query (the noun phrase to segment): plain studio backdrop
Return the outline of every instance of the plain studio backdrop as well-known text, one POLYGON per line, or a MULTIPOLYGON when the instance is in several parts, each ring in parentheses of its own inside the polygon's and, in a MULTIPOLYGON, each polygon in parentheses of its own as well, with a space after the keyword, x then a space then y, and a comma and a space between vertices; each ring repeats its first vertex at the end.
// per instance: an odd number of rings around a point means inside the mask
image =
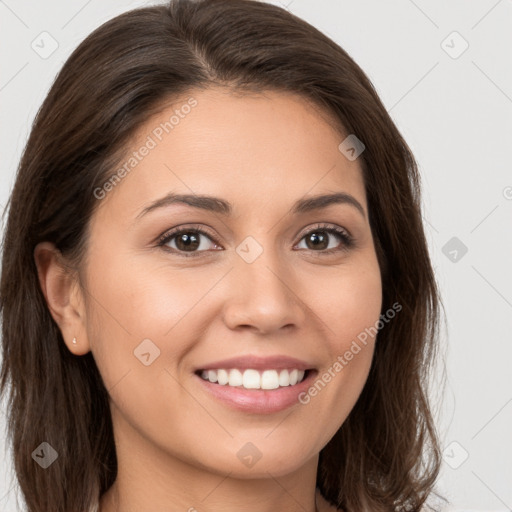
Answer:
MULTIPOLYGON (((486 512, 512 510, 512 344, 512 169, 510 159, 512 128, 512 0, 461 1, 423 0, 282 0, 272 0, 320 29, 347 51, 369 76, 387 109, 417 158, 422 178, 425 229, 446 312, 446 331, 441 328, 444 359, 431 390, 435 416, 441 435, 444 464, 437 489, 452 502, 454 510, 486 512), (448 374, 443 402, 439 385, 444 365, 448 374)), ((33 120, 55 76, 70 53, 94 29, 116 15, 135 7, 158 3, 121 0, 49 0, 45 2, 0 0, 0 39, 2 44, 0 85, 1 131, 0 211, 4 209, 14 181, 15 172, 33 120)), ((15 512, 18 491, 5 442, 5 408, 0 410, 0 511, 15 512)))

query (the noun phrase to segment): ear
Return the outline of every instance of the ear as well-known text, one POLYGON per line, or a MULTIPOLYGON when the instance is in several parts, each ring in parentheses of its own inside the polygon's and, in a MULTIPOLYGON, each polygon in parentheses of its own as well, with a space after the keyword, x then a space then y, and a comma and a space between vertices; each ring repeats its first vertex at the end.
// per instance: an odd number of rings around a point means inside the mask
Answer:
POLYGON ((37 269, 40 286, 52 317, 58 325, 68 349, 75 355, 84 355, 90 351, 90 344, 87 336, 85 306, 85 302, 82 291, 77 280, 66 267, 61 253, 52 242, 42 242, 35 247, 34 258, 37 269), (76 343, 72 342, 76 337, 76 343))

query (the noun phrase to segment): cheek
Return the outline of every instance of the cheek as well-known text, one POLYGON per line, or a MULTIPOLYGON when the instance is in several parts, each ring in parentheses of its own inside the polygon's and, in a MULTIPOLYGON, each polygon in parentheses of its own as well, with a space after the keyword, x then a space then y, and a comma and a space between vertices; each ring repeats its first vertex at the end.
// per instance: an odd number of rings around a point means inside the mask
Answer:
MULTIPOLYGON (((179 360, 188 349, 186 341, 202 334, 212 320, 211 311, 221 307, 222 297, 213 292, 211 299, 206 296, 224 273, 224 269, 213 270, 210 265, 169 266, 165 259, 123 254, 106 245, 101 253, 91 254, 90 288, 94 297, 93 305, 96 329, 91 338, 101 340, 96 349, 118 365, 126 366, 133 363, 133 352, 144 339, 152 339, 165 356, 179 360), (172 354, 165 354, 164 349, 172 345, 172 354), (212 299, 215 305, 207 306, 212 299)), ((370 254, 338 267, 316 267, 306 266, 295 273, 293 286, 298 297, 310 310, 307 316, 310 327, 315 325, 323 332, 324 350, 333 360, 350 348, 351 342, 378 320, 381 306, 381 287, 380 274, 376 258, 370 254)))
MULTIPOLYGON (((347 276, 340 285, 340 305, 337 316, 337 326, 340 332, 343 332, 343 341, 338 348, 340 350, 347 349, 353 340, 365 340, 365 333, 377 324, 380 315, 382 304, 382 292, 380 274, 376 268, 365 272, 357 273, 347 276)), ((368 336, 369 343, 373 340, 373 336, 368 336)))
POLYGON ((101 261, 102 265, 97 265, 91 274, 91 286, 95 296, 101 318, 107 324, 116 324, 115 328, 136 339, 153 336, 162 337, 187 314, 209 287, 208 282, 201 280, 193 271, 176 268, 171 271, 160 263, 155 263, 150 257, 146 258, 126 256, 122 258, 104 253, 104 257, 97 257, 96 261, 101 261))
MULTIPOLYGON (((106 387, 117 410, 133 426, 163 447, 179 452, 180 456, 202 458, 204 451, 218 446, 226 433, 187 392, 187 375, 178 368, 197 342, 214 323, 221 329, 227 328, 219 324, 219 314, 237 282, 219 281, 229 268, 171 266, 162 259, 118 254, 111 246, 91 259, 90 286, 92 298, 91 342, 96 342, 93 352, 106 387), (159 356, 147 367, 133 353, 144 339, 152 340, 160 351, 159 356), (190 431, 201 432, 199 442, 196 435, 190 436, 190 431)), ((321 381, 309 403, 295 410, 299 420, 286 424, 274 434, 275 440, 261 440, 262 445, 274 442, 276 457, 289 448, 290 465, 299 456, 294 444, 286 443, 295 436, 312 456, 329 440, 350 413, 364 385, 373 352, 371 337, 357 352, 352 343, 359 334, 378 321, 381 307, 380 273, 375 259, 368 257, 334 268, 306 265, 295 272, 289 282, 303 305, 305 316, 302 336, 319 344, 318 348, 310 347, 325 364, 315 381, 321 381), (347 360, 346 352, 353 352, 352 360, 347 360)), ((244 434, 248 424, 242 423, 240 430, 244 434)))
POLYGON ((325 364, 319 372, 302 401, 312 412, 310 416, 326 425, 326 439, 333 435, 349 414, 358 399, 366 381, 373 357, 377 328, 382 306, 382 291, 380 271, 376 259, 368 258, 367 264, 349 270, 348 265, 331 274, 331 279, 325 280, 321 293, 318 289, 309 302, 322 321, 326 353, 325 364))
POLYGON ((310 281, 318 283, 314 289, 309 285, 308 290, 304 289, 303 296, 307 298, 307 303, 318 317, 323 330, 331 357, 339 355, 349 349, 353 340, 364 339, 366 334, 369 346, 373 338, 368 334, 368 330, 376 325, 380 316, 382 304, 382 288, 380 271, 376 259, 368 258, 363 264, 342 266, 337 269, 329 269, 322 276, 318 276, 310 281))
POLYGON ((380 272, 377 263, 358 274, 352 275, 343 282, 342 304, 338 315, 337 326, 340 335, 333 343, 335 360, 333 369, 344 375, 343 382, 346 391, 357 398, 366 381, 373 356, 382 304, 382 292, 380 272))
MULTIPOLYGON (((214 288, 225 271, 199 266, 171 265, 162 258, 141 257, 129 254, 121 255, 111 248, 91 256, 90 282, 92 313, 88 316, 93 354, 107 389, 114 386, 129 373, 127 380, 141 382, 140 387, 135 391, 134 398, 143 386, 147 385, 154 389, 159 378, 169 386, 168 369, 173 375, 182 377, 181 370, 187 355, 215 319, 208 291, 214 288)), ((125 380, 121 386, 124 390, 128 384, 125 380)), ((162 390, 162 382, 157 385, 162 390)))

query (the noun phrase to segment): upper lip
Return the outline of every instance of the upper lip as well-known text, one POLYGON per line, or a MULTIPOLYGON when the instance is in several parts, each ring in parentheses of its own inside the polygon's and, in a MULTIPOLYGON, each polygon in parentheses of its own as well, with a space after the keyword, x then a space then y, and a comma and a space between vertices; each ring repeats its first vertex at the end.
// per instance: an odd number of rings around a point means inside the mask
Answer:
POLYGON ((313 369, 313 365, 304 361, 294 358, 282 355, 278 355, 266 357, 262 357, 253 355, 241 356, 228 359, 220 360, 206 364, 196 369, 198 370, 231 369, 254 369, 258 370, 273 369, 293 369, 304 370, 313 369))

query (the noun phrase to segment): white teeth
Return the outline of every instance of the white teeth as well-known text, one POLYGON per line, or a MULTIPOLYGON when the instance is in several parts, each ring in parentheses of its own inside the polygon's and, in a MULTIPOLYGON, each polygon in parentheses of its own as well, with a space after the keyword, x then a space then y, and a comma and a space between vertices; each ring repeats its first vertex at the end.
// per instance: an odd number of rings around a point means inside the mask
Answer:
POLYGON ((282 370, 265 370, 261 373, 254 369, 248 369, 242 372, 237 369, 218 369, 216 370, 202 370, 201 377, 205 380, 222 385, 227 385, 233 387, 243 387, 246 389, 276 389, 280 387, 292 386, 302 381, 305 374, 304 370, 294 369, 290 371, 286 369, 282 370))
POLYGON ((243 382, 243 378, 242 374, 239 370, 235 369, 233 369, 229 371, 229 380, 228 385, 233 387, 242 386, 243 382))
POLYGON ((279 380, 278 376, 277 371, 273 370, 265 370, 261 376, 261 389, 275 389, 279 387, 279 380))
POLYGON ((289 374, 288 370, 281 370, 279 374, 278 380, 279 382, 279 386, 288 386, 289 384, 289 374))
POLYGON ((222 369, 221 369, 217 371, 217 375, 218 383, 221 385, 226 385, 229 381, 229 376, 227 371, 222 369))
POLYGON ((243 387, 247 389, 258 389, 262 386, 260 385, 261 381, 260 375, 258 371, 252 369, 244 370, 243 377, 243 387))

